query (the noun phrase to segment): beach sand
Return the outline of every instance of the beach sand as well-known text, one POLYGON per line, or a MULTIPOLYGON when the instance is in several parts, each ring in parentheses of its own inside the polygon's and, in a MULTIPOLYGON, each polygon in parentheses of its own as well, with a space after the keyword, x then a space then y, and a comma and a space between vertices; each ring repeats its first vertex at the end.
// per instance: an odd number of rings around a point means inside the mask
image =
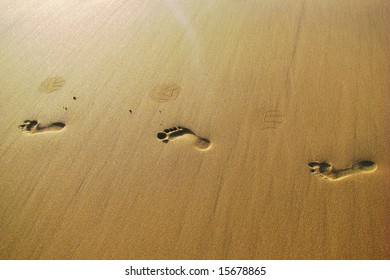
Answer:
POLYGON ((30 1, 0 0, 0 259, 390 259, 390 114, 390 3, 384 0, 363 1, 319 0, 288 1, 284 0, 178 1, 50 0, 30 1))

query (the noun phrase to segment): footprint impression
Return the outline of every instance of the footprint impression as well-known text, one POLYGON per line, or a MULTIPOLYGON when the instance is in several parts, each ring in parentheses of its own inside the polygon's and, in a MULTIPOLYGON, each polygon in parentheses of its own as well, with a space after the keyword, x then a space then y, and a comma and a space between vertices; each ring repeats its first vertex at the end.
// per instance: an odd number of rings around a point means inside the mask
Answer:
POLYGON ((65 123, 59 122, 49 123, 48 125, 42 126, 39 121, 35 120, 26 120, 25 119, 24 124, 18 126, 21 130, 30 134, 35 134, 49 132, 53 132, 60 131, 65 127, 65 123))
POLYGON ((211 146, 211 142, 207 139, 198 136, 193 132, 190 129, 178 126, 179 127, 174 127, 167 129, 166 129, 162 132, 157 133, 157 138, 161 140, 164 144, 177 139, 186 139, 190 140, 197 149, 202 150, 206 150, 210 148, 211 146))
POLYGON ((307 165, 311 168, 310 172, 323 178, 333 181, 338 180, 357 174, 374 172, 377 168, 376 163, 366 160, 354 163, 351 167, 343 169, 335 169, 333 165, 325 161, 323 162, 312 162, 307 165))

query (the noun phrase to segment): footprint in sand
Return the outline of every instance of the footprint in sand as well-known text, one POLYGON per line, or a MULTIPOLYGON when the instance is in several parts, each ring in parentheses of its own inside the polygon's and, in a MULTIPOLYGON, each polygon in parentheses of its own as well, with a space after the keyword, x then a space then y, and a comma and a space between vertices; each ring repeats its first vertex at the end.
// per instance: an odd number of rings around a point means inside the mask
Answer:
POLYGON ((198 136, 193 132, 190 129, 178 126, 179 127, 174 127, 167 129, 166 129, 162 132, 157 133, 157 138, 161 140, 163 143, 167 143, 176 139, 187 139, 191 141, 195 146, 197 148, 201 150, 206 150, 210 148, 211 146, 211 142, 207 139, 198 136))
POLYGON ((327 162, 312 162, 307 165, 311 168, 310 172, 321 177, 325 179, 331 180, 333 181, 342 179, 352 175, 363 173, 367 173, 374 172, 377 168, 376 163, 366 160, 354 163, 351 167, 343 169, 335 169, 333 165, 327 162))
POLYGON ((56 122, 43 126, 36 120, 26 120, 25 119, 24 124, 18 126, 21 130, 30 134, 35 134, 48 132, 52 132, 61 131, 65 126, 65 124, 61 122, 56 122))

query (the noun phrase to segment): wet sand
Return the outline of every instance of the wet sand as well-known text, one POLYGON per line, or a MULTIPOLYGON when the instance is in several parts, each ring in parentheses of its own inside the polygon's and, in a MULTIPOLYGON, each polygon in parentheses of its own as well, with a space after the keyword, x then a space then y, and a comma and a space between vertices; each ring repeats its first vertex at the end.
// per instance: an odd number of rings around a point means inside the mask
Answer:
POLYGON ((22 1, 0 0, 0 247, 0 259, 390 259, 390 178, 390 123, 389 112, 390 90, 390 5, 388 1, 347 1, 333 0, 292 1, 280 0, 182 1, 42 0, 22 1))

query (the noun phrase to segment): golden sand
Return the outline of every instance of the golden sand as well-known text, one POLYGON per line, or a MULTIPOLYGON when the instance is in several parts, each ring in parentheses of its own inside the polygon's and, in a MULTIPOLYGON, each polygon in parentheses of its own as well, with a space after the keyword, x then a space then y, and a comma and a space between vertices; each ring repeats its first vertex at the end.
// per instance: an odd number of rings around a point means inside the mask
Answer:
POLYGON ((390 99, 390 1, 290 0, 177 1, 51 0, 30 1, 0 0, 0 259, 389 259, 390 255, 390 141, 389 103, 390 99))

